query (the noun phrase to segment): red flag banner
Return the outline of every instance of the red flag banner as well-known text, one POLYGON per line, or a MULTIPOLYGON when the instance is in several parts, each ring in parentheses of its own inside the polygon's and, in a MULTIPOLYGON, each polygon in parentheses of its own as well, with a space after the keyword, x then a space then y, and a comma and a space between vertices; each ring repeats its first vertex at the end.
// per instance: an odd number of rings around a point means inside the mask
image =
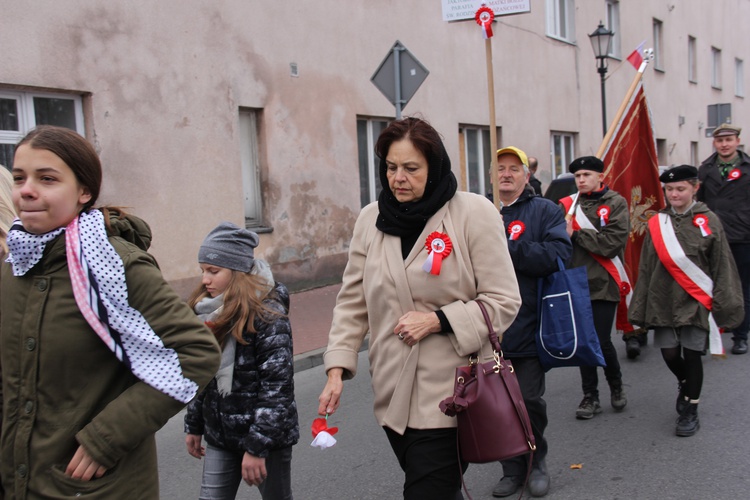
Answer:
MULTIPOLYGON (((630 228, 629 240, 625 250, 624 264, 633 287, 636 283, 641 250, 648 225, 648 219, 665 206, 663 191, 659 180, 658 161, 650 115, 642 83, 639 84, 623 115, 602 158, 605 165, 604 179, 608 186, 622 195, 628 203, 630 215, 630 228)), ((628 328, 626 319, 618 317, 618 329, 632 332, 632 327, 628 328)))

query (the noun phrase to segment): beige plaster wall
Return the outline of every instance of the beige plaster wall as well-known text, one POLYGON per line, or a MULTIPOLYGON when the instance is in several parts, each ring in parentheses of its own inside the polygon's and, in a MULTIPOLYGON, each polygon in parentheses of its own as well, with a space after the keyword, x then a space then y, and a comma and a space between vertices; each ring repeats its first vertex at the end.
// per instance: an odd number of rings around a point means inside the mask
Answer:
MULTIPOLYGON (((317 1, 181 0, 106 2, 94 0, 0 1, 4 29, 0 30, 0 88, 60 89, 86 93, 86 133, 99 149, 106 171, 101 202, 126 206, 149 222, 155 234, 153 248, 167 278, 184 291, 193 285, 197 274, 196 251, 205 234, 221 220, 243 223, 237 110, 242 107, 262 109, 261 125, 265 219, 274 232, 262 235, 259 252, 283 278, 302 287, 339 279, 353 225, 360 208, 356 128, 357 116, 394 117, 394 109, 369 79, 395 41, 400 40, 431 72, 403 113, 423 115, 441 132, 458 172, 458 124, 488 125, 485 43, 475 22, 443 23, 438 0, 317 1), (299 77, 290 77, 290 62, 298 64, 299 77)), ((513 144, 540 158, 539 176, 546 185, 550 181, 549 130, 577 133, 577 154, 594 154, 601 138, 600 82, 588 37, 605 13, 604 1, 578 0, 576 10, 577 45, 545 37, 545 2, 532 0, 532 13, 502 18, 495 24, 492 42, 497 118, 504 145, 513 144)), ((750 50, 740 31, 721 29, 728 22, 750 22, 750 2, 745 0, 660 2, 644 0, 620 2, 623 57, 643 39, 650 39, 652 16, 664 21, 665 73, 646 70, 645 83, 658 137, 668 139, 671 164, 689 161, 689 141, 699 141, 702 158, 712 151, 698 124, 706 121, 706 104, 731 101, 736 123, 750 127, 750 115, 743 99, 734 97, 734 56, 750 62, 750 50), (724 90, 710 89, 710 45, 724 49, 724 90), (687 33, 699 39, 699 84, 687 83, 687 33), (678 114, 686 117, 686 124, 678 127, 678 114)), ((611 61, 607 90, 608 117, 612 118, 635 72, 627 62, 611 61)))

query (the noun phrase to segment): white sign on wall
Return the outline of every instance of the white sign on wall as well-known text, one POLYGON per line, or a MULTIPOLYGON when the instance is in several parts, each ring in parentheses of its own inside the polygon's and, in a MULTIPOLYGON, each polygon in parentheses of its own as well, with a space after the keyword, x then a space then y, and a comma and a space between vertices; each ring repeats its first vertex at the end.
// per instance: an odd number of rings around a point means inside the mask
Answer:
POLYGON ((457 21, 470 19, 474 19, 475 13, 481 6, 484 3, 493 10, 496 16, 500 16, 530 12, 530 0, 442 0, 442 13, 444 21, 457 21))

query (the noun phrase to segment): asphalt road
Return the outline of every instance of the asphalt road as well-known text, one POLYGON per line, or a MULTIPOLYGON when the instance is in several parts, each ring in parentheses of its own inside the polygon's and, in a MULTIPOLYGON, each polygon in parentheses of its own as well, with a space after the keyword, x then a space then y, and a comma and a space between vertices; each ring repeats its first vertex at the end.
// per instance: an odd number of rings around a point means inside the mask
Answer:
MULTIPOLYGON (((629 404, 623 412, 615 413, 608 404, 609 391, 600 370, 600 389, 604 412, 588 422, 576 420, 573 414, 581 398, 580 377, 576 368, 554 369, 548 373, 546 397, 550 422, 546 434, 549 441, 548 467, 551 477, 550 499, 733 499, 750 498, 750 441, 746 436, 750 411, 750 355, 738 356, 729 355, 725 360, 704 359, 704 384, 699 411, 701 429, 694 437, 684 438, 674 436, 676 382, 651 342, 636 361, 626 360, 623 343, 619 338, 614 342, 619 352, 629 404), (571 469, 573 464, 581 464, 581 469, 571 469)), ((384 433, 374 420, 366 351, 360 354, 360 375, 345 383, 342 407, 330 419, 329 426, 339 426, 338 443, 329 450, 311 448, 310 424, 316 416, 318 395, 324 384, 324 369, 320 365, 295 375, 296 397, 300 412, 302 439, 294 449, 293 468, 293 487, 296 500, 345 499, 376 500, 401 498, 403 476, 391 451, 384 433)), ((198 498, 202 463, 185 452, 181 412, 157 434, 159 453, 162 499, 198 498)), ((471 465, 464 478, 473 499, 490 499, 493 486, 502 475, 499 464, 471 465)), ((243 484, 236 498, 261 499, 258 490, 243 484)), ((724 335, 725 347, 731 347, 731 340, 724 335)))

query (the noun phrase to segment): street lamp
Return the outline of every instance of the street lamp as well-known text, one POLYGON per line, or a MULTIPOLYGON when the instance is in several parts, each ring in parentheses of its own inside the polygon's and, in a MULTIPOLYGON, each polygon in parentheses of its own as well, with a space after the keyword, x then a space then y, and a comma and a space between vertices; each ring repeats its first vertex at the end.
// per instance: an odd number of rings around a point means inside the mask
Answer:
POLYGON ((598 72, 600 76, 601 86, 602 113, 603 129, 603 136, 606 136, 607 130, 606 110, 605 87, 605 75, 607 72, 607 59, 610 52, 611 44, 614 33, 604 27, 601 21, 595 31, 589 35, 595 57, 598 61, 598 72))

